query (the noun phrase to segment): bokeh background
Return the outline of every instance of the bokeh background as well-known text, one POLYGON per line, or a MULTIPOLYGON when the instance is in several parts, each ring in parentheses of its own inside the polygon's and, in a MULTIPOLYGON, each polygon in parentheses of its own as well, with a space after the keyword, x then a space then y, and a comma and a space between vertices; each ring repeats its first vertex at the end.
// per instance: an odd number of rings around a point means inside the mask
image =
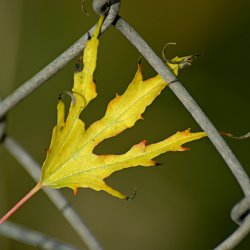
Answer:
MULTIPOLYGON (((135 200, 128 202, 116 199, 103 192, 97 192, 87 189, 80 189, 76 198, 69 189, 62 190, 105 249, 114 250, 140 249, 149 250, 184 250, 212 249, 234 231, 237 226, 230 220, 230 210, 242 197, 242 193, 231 172, 208 140, 208 138, 188 144, 192 151, 181 153, 169 153, 156 158, 164 165, 160 167, 128 169, 114 174, 106 181, 113 187, 129 195, 137 188, 137 196, 135 200)), ((181 73, 180 79, 214 123, 219 130, 229 131, 237 135, 243 134, 250 129, 249 109, 250 85, 249 77, 250 57, 250 2, 246 0, 236 1, 217 0, 142 1, 127 0, 122 2, 120 13, 146 40, 159 55, 166 42, 176 42, 177 46, 169 47, 168 56, 185 55, 203 51, 203 55, 192 66, 181 73)), ((42 1, 26 0, 0 0, 0 96, 5 97, 59 55, 92 26, 98 18, 91 8, 92 1, 87 1, 86 8, 90 13, 90 17, 82 14, 80 0, 69 1, 65 0, 42 1)), ((42 164, 56 118, 56 106, 58 95, 62 90, 71 90, 74 65, 75 60, 29 97, 15 107, 8 115, 8 133, 17 139, 38 162, 42 164)), ((117 93, 122 93, 132 78, 137 66, 139 55, 135 48, 120 34, 112 26, 102 37, 96 74, 98 97, 83 114, 87 125, 103 116, 107 102, 117 93)), ((200 131, 199 127, 170 90, 166 88, 144 115, 144 121, 139 121, 135 127, 110 140, 106 141, 96 148, 96 153, 121 153, 144 138, 153 143, 161 140, 178 130, 190 128, 194 131, 200 131)), ((40 192, 18 211, 10 220, 72 243, 82 249, 87 249, 44 193, 40 192)), ((16 161, 0 146, 0 213, 4 213, 36 184, 16 161)), ((227 139, 229 144, 249 173, 249 140, 239 141, 227 139)), ((8 250, 30 250, 34 248, 0 236, 0 248, 8 250)), ((155 75, 154 70, 143 60, 143 69, 145 77, 155 75)), ((250 235, 236 249, 250 249, 250 235)))

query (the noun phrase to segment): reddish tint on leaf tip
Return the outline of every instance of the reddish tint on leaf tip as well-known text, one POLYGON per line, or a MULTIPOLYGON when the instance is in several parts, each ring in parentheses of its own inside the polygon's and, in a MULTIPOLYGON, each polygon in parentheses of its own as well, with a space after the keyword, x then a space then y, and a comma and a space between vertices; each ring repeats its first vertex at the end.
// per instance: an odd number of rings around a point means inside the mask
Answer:
POLYGON ((78 188, 74 188, 73 192, 74 196, 76 196, 78 192, 78 188))
POLYGON ((185 147, 181 146, 181 150, 179 151, 187 151, 191 149, 186 147, 185 147))

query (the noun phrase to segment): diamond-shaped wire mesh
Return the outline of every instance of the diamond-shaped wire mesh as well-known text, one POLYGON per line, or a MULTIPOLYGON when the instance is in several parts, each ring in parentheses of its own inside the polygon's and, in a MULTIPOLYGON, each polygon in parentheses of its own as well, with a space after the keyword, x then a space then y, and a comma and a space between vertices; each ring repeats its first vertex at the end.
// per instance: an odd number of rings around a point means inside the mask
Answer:
MULTIPOLYGON (((194 100, 172 73, 150 47, 125 20, 116 15, 119 9, 120 1, 111 1, 112 4, 107 17, 102 29, 102 33, 113 23, 114 27, 121 32, 158 73, 168 82, 172 82, 169 87, 175 94, 200 126, 208 135, 217 150, 225 161, 237 180, 247 198, 250 192, 250 184, 248 176, 239 162, 216 129, 194 100)), ((6 134, 6 123, 5 118, 9 111, 38 88, 59 71, 73 59, 83 50, 88 34, 92 34, 93 28, 92 28, 67 50, 38 73, 22 85, 0 103, 0 137, 3 145, 22 165, 31 176, 37 181, 39 180, 40 169, 38 164, 10 135, 6 134)), ((45 190, 46 193, 85 243, 89 249, 102 249, 102 248, 86 226, 64 197, 57 190, 45 190)), ((7 223, 0 226, 0 233, 8 237, 13 238, 32 245, 36 245, 46 249, 76 249, 63 243, 58 242, 54 239, 48 238, 41 234, 11 223, 7 223)), ((226 249, 231 249, 239 243, 247 234, 250 230, 249 204, 248 199, 246 199, 234 209, 232 216, 240 225, 233 235, 226 240, 226 241, 216 248, 217 250, 226 249)), ((94 1, 95 4, 102 6, 110 1, 94 1)))

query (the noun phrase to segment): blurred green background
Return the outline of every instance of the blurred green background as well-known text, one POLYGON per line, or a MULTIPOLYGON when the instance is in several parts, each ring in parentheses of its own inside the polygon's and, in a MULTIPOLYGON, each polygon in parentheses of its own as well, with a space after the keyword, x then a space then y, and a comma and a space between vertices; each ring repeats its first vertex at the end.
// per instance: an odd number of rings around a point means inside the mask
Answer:
MULTIPOLYGON (((156 158, 164 165, 160 167, 128 169, 114 174, 106 181, 113 187, 129 195, 137 188, 137 196, 135 200, 127 202, 112 197, 103 192, 97 192, 87 189, 80 189, 76 198, 69 189, 62 190, 105 249, 114 250, 140 249, 149 250, 183 250, 212 249, 234 231, 237 227, 230 219, 231 208, 242 198, 242 193, 231 172, 208 140, 204 139, 187 145, 193 150, 182 153, 169 153, 156 158)), ((222 0, 158 1, 128 0, 122 2, 120 13, 146 40, 159 55, 166 42, 176 42, 177 46, 169 47, 168 56, 185 55, 203 51, 203 55, 192 66, 181 73, 180 79, 214 123, 219 130, 229 131, 235 134, 243 134, 250 129, 249 107, 250 87, 248 78, 250 51, 250 1, 242 0, 238 2, 222 0)), ((55 58, 75 41, 97 21, 97 17, 91 8, 92 1, 87 1, 86 7, 91 16, 84 16, 80 9, 81 1, 49 0, 38 1, 30 0, 0 0, 0 96, 5 97, 55 58)), ((56 106, 58 95, 62 90, 71 90, 74 65, 75 60, 11 111, 8 115, 8 133, 16 139, 38 162, 42 164, 56 118, 56 106)), ((102 37, 96 74, 98 97, 83 114, 84 119, 88 125, 103 115, 108 101, 117 93, 122 93, 132 78, 137 66, 139 55, 135 48, 120 34, 112 26, 102 37)), ((194 131, 200 131, 199 127, 170 90, 166 88, 144 115, 144 121, 139 121, 135 127, 112 139, 106 141, 97 147, 96 153, 122 153, 132 145, 146 138, 150 143, 159 141, 179 130, 190 128, 194 131)), ((40 192, 18 211, 10 220, 87 249, 44 193, 40 192)), ((16 161, 0 146, 0 211, 1 215, 33 187, 35 183, 16 161)), ((241 141, 227 140, 233 150, 249 173, 249 140, 241 141)), ((0 236, 0 249, 12 250, 35 249, 0 236)), ((143 69, 145 77, 155 75, 154 70, 143 60, 143 69)), ((250 235, 236 249, 250 249, 250 235)))

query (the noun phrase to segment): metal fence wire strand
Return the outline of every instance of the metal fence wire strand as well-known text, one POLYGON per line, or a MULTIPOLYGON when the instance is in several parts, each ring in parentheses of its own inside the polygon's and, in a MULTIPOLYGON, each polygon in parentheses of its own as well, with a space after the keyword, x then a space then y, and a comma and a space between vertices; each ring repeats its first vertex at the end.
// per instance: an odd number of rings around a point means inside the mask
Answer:
MULTIPOLYGON (((89 35, 92 35, 95 29, 96 25, 95 25, 79 39, 72 45, 54 60, 46 66, 40 71, 30 79, 24 83, 0 103, 0 117, 4 116, 8 112, 19 103, 26 98, 53 76, 63 68, 83 51, 84 47, 89 35)), ((110 1, 114 3, 108 9, 108 14, 106 17, 101 29, 101 34, 106 31, 113 22, 119 10, 120 5, 120 1, 110 1)), ((96 7, 102 5, 96 3, 96 7)), ((107 8, 103 8, 103 10, 107 11, 107 8)), ((93 2, 99 2, 98 0, 93 2)))
MULTIPOLYGON (((65 218, 74 230, 79 236, 85 244, 90 250, 102 250, 102 248, 98 242, 85 224, 81 218, 74 210, 67 200, 61 193, 59 190, 46 188, 48 189, 42 189, 45 193, 60 212, 65 218)), ((25 149, 20 146, 14 139, 9 136, 6 136, 3 142, 4 146, 10 153, 23 167, 31 176, 37 183, 40 178, 40 167, 38 163, 31 157, 29 153, 25 151, 25 149)))
POLYGON ((0 234, 2 235, 21 242, 31 246, 38 247, 42 249, 51 250, 55 249, 60 250, 79 250, 79 248, 76 248, 70 245, 63 242, 57 240, 49 236, 47 236, 39 232, 34 231, 14 223, 10 222, 7 222, 0 226, 0 234))
MULTIPOLYGON (((240 220, 236 220, 239 225, 238 229, 215 249, 220 250, 232 249, 239 244, 242 240, 250 231, 250 216, 248 212, 250 209, 249 197, 250 193, 250 181, 248 176, 244 169, 229 147, 225 142, 214 126, 192 97, 161 60, 151 48, 129 24, 117 14, 121 5, 119 0, 93 0, 93 8, 98 15, 105 14, 106 18, 101 31, 102 34, 111 24, 125 36, 130 41, 152 66, 163 78, 167 82, 173 82, 169 86, 203 130, 207 133, 209 138, 232 172, 246 197, 240 202, 245 204, 244 209, 239 209, 239 205, 235 205, 234 212, 240 220)), ((5 122, 4 117, 12 108, 30 95, 34 91, 60 70, 78 55, 82 52, 89 34, 93 34, 94 26, 68 49, 29 80, 22 85, 0 103, 0 138, 7 150, 16 158, 36 181, 40 173, 40 168, 32 158, 15 140, 10 137, 5 135, 5 122)), ((90 232, 86 226, 75 212, 68 204, 65 198, 56 190, 46 189, 45 191, 52 201, 59 209, 90 250, 102 250, 101 246, 90 232)), ((13 238, 13 233, 5 231, 1 227, 0 234, 13 238)), ((13 230, 18 229, 19 226, 12 224, 13 230)), ((23 230, 27 237, 31 232, 23 230)), ((55 247, 53 249, 60 249, 55 247)))

